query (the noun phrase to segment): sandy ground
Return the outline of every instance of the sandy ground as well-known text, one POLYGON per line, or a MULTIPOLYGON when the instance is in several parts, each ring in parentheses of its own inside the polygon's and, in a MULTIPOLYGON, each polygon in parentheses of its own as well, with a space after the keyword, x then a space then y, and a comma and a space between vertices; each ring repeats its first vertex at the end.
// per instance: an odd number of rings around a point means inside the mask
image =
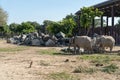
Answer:
MULTIPOLYGON (((76 67, 80 65, 87 66, 88 66, 91 64, 87 61, 79 60, 76 58, 80 55, 41 55, 36 52, 39 50, 43 49, 45 50, 49 48, 43 47, 45 48, 39 47, 30 47, 26 49, 27 50, 12 52, 4 52, 0 51, 0 80, 53 80, 48 77, 48 76, 53 73, 62 72, 66 72, 72 75, 74 75, 78 77, 79 79, 76 80, 120 80, 120 75, 107 74, 100 72, 94 73, 91 75, 92 74, 74 73, 72 72, 75 68, 76 67), (69 62, 65 62, 66 59, 69 59, 69 62), (31 68, 29 68, 31 62, 33 62, 31 66, 31 68)), ((18 45, 8 44, 4 41, 0 41, 0 48, 4 48, 8 47, 16 48, 17 46, 18 45)), ((120 48, 120 47, 116 46, 118 47, 114 47, 114 50, 119 50, 120 48)), ((52 48, 48 47, 51 49, 61 49, 59 48, 52 48)), ((120 64, 120 62, 117 63, 120 64)))

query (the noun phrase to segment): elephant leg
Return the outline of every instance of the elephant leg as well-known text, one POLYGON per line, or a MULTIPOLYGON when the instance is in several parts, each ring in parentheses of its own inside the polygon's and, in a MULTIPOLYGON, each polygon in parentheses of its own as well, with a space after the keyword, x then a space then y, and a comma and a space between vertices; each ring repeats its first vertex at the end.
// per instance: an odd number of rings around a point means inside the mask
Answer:
POLYGON ((110 47, 110 52, 112 52, 113 47, 114 46, 110 47))
POLYGON ((79 45, 78 47, 78 53, 80 53, 81 54, 79 45))
POLYGON ((76 54, 76 46, 74 46, 74 54, 76 54))

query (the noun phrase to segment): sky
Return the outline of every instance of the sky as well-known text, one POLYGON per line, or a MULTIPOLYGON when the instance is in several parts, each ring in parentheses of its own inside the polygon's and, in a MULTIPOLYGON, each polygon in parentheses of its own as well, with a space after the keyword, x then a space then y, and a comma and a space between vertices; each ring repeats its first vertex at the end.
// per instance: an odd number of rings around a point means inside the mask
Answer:
POLYGON ((84 6, 85 6, 85 7, 94 5, 99 3, 102 2, 107 1, 105 0, 0 0, 0 7, 2 7, 8 14, 8 24, 15 23, 19 23, 27 21, 35 21, 41 24, 42 24, 44 20, 58 21, 62 20, 65 16, 71 13, 74 14, 84 6))

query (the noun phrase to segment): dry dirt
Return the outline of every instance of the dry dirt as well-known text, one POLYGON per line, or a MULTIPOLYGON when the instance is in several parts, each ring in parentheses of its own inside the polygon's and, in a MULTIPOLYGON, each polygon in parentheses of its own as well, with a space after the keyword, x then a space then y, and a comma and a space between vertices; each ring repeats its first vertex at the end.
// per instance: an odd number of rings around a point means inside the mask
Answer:
MULTIPOLYGON (((4 51, 5 52, 0 51, 0 80, 53 80, 48 76, 53 73, 64 72, 65 72, 71 75, 75 75, 78 79, 75 80, 120 80, 120 75, 108 74, 101 72, 98 71, 98 72, 92 74, 82 73, 73 73, 73 71, 77 66, 81 65, 85 66, 89 66, 91 64, 87 61, 82 60, 78 60, 77 57, 80 55, 48 55, 38 54, 37 51, 42 49, 47 50, 48 48, 46 47, 28 47, 27 49, 19 51, 10 52, 4 51), (31 61, 32 62, 31 69, 30 67, 29 69, 31 61), (70 60, 67 62, 65 62, 66 59, 70 60)), ((9 44, 2 40, 0 40, 0 48, 14 48, 18 47, 17 45, 9 44)), ((61 49, 57 47, 58 48, 49 47, 50 50, 51 49, 61 49)), ((120 47, 115 47, 114 50, 119 50, 120 48, 120 47)), ((120 64, 120 62, 117 63, 120 64)))

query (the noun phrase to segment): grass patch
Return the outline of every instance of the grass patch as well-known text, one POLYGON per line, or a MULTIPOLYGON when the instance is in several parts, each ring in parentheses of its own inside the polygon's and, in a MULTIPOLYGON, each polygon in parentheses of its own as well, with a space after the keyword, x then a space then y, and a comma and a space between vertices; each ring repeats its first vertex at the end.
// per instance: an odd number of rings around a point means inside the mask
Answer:
POLYGON ((90 73, 91 74, 97 71, 97 69, 95 68, 91 68, 80 66, 76 67, 78 68, 74 68, 76 69, 72 72, 75 73, 90 73))
POLYGON ((57 72, 59 73, 54 73, 50 74, 50 76, 49 77, 53 80, 81 80, 76 78, 75 78, 71 75, 64 72, 57 72))
POLYGON ((61 51, 54 48, 50 49, 41 49, 38 51, 37 52, 37 53, 42 54, 55 55, 59 55, 63 53, 61 51))
POLYGON ((110 64, 110 65, 103 67, 102 72, 105 72, 110 74, 115 72, 120 68, 118 66, 114 64, 110 64))
POLYGON ((19 46, 17 47, 12 47, 0 48, 0 52, 14 52, 19 51, 23 51, 29 48, 25 46, 19 46))
POLYGON ((90 60, 90 62, 94 63, 98 63, 103 64, 110 63, 112 61, 120 61, 120 56, 116 55, 110 55, 98 54, 94 54, 92 55, 83 55, 79 57, 79 59, 86 60, 90 60))

